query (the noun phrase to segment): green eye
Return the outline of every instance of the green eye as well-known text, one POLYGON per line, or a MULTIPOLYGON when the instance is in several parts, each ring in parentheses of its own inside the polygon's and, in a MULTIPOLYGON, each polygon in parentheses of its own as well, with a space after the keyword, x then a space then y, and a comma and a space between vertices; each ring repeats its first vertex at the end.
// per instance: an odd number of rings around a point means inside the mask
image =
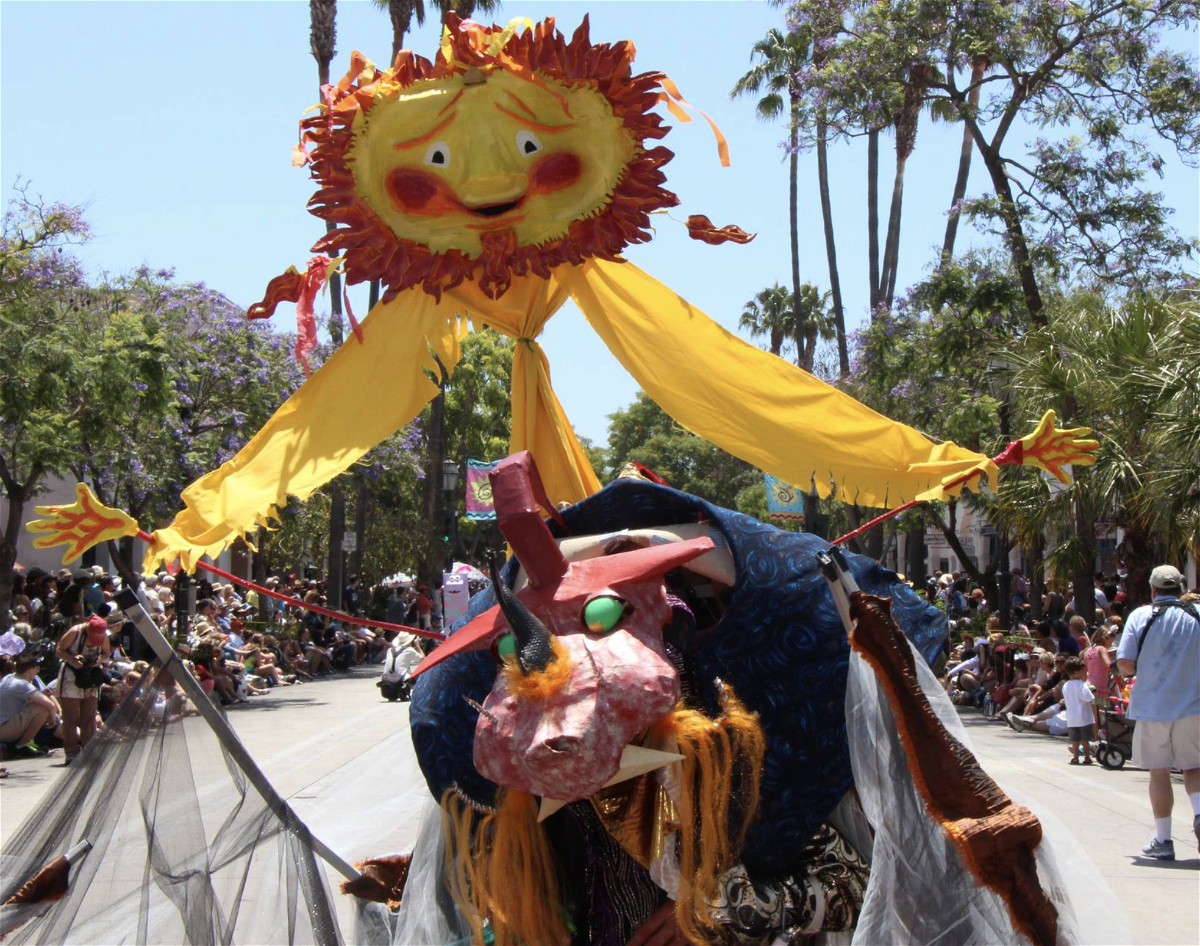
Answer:
POLYGON ((621 619, 625 612, 626 604, 622 599, 612 596, 600 596, 593 599, 586 604, 583 613, 583 623, 588 630, 595 633, 606 633, 612 631, 621 619))
POLYGON ((511 657, 515 657, 516 653, 516 643, 514 635, 509 631, 500 637, 497 642, 496 649, 497 654, 501 660, 511 657))

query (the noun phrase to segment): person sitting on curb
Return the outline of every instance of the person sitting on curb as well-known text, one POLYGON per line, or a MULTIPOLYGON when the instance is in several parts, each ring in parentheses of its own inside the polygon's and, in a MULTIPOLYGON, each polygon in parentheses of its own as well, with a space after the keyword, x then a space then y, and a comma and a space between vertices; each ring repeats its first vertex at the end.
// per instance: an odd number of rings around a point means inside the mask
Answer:
POLYGON ((11 744, 28 754, 42 755, 46 752, 36 745, 35 738, 43 728, 53 728, 58 725, 55 703, 32 682, 42 661, 41 655, 26 651, 17 656, 15 662, 15 670, 0 680, 0 743, 11 744))

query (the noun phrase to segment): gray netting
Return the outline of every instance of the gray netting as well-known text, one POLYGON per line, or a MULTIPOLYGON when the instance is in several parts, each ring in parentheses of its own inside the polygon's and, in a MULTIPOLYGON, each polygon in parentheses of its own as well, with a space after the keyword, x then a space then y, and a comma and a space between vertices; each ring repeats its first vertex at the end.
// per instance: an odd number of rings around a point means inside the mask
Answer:
POLYGON ((180 698, 171 676, 161 670, 141 691, 131 694, 11 837, 5 837, 0 865, 0 902, 7 899, 37 870, 84 838, 94 849, 71 869, 69 893, 4 938, 7 943, 117 944, 336 943, 341 941, 332 895, 303 828, 287 810, 272 811, 234 763, 201 717, 177 717, 180 698))

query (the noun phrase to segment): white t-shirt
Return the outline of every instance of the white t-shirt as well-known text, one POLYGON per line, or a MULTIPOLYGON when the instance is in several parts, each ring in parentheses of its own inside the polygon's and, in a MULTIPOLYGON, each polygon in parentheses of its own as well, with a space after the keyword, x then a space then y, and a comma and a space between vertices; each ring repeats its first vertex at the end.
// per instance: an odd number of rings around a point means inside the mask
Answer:
POLYGON ((976 655, 952 667, 948 672, 948 676, 953 676, 961 672, 978 672, 979 668, 979 657, 976 655))
POLYGON ((1063 686, 1062 694, 1066 709, 1067 721, 1068 726, 1075 727, 1092 725, 1094 720, 1093 712, 1091 706, 1093 695, 1085 680, 1070 679, 1063 686))

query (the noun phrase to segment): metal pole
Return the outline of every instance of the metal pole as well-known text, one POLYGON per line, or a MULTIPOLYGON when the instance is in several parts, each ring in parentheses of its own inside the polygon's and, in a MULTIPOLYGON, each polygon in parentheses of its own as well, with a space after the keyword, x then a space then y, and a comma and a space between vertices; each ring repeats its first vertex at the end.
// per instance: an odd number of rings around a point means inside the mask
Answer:
POLYGON ((141 605, 133 591, 127 589, 117 595, 116 604, 135 625, 155 654, 191 701, 233 759, 267 804, 286 825, 293 828, 323 858, 348 879, 358 879, 359 872, 312 834, 255 763, 228 722, 196 680, 176 656, 171 646, 141 605))
POLYGON ((1000 624, 1003 629, 1010 630, 1012 625, 1011 618, 1011 574, 1009 562, 1009 546, 1006 535, 1001 535, 1000 540, 1000 558, 997 576, 998 593, 1000 597, 999 608, 1000 624))
POLYGON ((181 568, 176 576, 175 585, 175 618, 176 626, 175 630, 177 642, 186 642, 189 631, 191 612, 191 576, 181 568))

